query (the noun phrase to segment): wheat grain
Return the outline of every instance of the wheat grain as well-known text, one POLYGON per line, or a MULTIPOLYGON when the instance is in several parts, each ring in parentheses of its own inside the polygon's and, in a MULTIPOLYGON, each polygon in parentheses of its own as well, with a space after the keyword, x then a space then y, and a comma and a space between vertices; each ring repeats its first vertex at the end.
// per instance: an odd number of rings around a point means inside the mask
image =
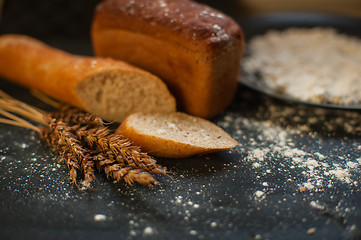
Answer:
POLYGON ((140 147, 134 145, 122 136, 113 134, 111 130, 105 125, 102 119, 93 114, 81 112, 80 110, 67 107, 63 107, 59 112, 48 113, 38 109, 12 98, 0 90, 0 114, 6 118, 0 118, 0 122, 13 125, 19 126, 37 131, 42 139, 62 157, 69 170, 69 175, 72 182, 77 186, 78 171, 83 174, 83 185, 90 189, 90 185, 96 178, 94 174, 95 168, 104 172, 107 178, 112 178, 118 181, 123 180, 129 185, 133 185, 135 182, 144 185, 151 186, 159 184, 150 173, 163 174, 167 175, 167 170, 161 166, 157 164, 155 159, 145 153, 140 151, 140 147), (22 118, 12 114, 14 113, 41 125, 36 126, 27 121, 22 118))

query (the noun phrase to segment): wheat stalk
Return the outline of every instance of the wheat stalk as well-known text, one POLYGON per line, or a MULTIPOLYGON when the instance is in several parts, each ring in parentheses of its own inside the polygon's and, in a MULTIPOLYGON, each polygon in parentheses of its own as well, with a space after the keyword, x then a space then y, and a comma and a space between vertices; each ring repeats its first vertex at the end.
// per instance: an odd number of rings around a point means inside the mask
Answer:
MULTIPOLYGON (((0 90, 0 114, 6 118, 0 118, 0 123, 3 123, 27 128, 38 132, 42 139, 48 143, 54 150, 60 154, 68 168, 71 181, 77 186, 78 171, 83 174, 83 185, 88 188, 96 178, 94 174, 95 168, 104 172, 107 178, 112 178, 118 181, 123 180, 130 185, 136 182, 143 185, 151 186, 159 184, 150 173, 161 174, 167 175, 167 170, 161 166, 157 164, 155 159, 145 153, 140 151, 140 147, 134 145, 122 136, 113 134, 110 129, 106 127, 102 119, 92 114, 82 112, 76 109, 72 109, 68 107, 62 108, 62 111, 50 113, 41 110, 17 100, 8 95, 0 90), (29 121, 35 122, 39 127, 29 122, 29 121)), ((60 106, 56 102, 52 105, 60 106)))

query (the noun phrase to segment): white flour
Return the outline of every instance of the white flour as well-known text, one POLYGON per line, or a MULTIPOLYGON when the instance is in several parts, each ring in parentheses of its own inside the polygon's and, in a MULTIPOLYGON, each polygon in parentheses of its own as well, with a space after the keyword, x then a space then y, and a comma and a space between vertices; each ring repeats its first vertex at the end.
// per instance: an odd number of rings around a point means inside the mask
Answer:
MULTIPOLYGON (((257 178, 263 188, 253 190, 256 199, 261 200, 265 198, 273 184, 269 181, 264 183, 263 178, 270 174, 289 176, 283 187, 290 183, 296 187, 293 191, 310 192, 321 192, 334 188, 336 184, 345 184, 359 186, 358 177, 361 163, 360 158, 350 157, 342 151, 326 151, 322 149, 333 148, 319 134, 333 135, 337 128, 344 136, 338 136, 342 141, 347 140, 346 134, 361 136, 360 116, 358 112, 345 111, 333 118, 327 119, 328 114, 333 111, 321 108, 313 108, 315 117, 309 117, 307 109, 290 106, 279 105, 269 100, 256 111, 257 118, 251 119, 241 114, 228 115, 218 124, 222 127, 230 127, 236 129, 233 137, 240 142, 235 151, 246 154, 246 158, 239 161, 248 161, 259 176, 257 178), (313 144, 301 144, 297 142, 301 138, 316 142, 313 144), (319 126, 323 127, 322 131, 318 130, 319 126)), ((356 156, 361 153, 360 141, 355 141, 353 145, 356 156)))
POLYGON ((243 65, 246 72, 253 73, 259 71, 265 83, 268 87, 281 93, 303 101, 308 101, 316 103, 329 103, 339 105, 348 105, 361 104, 361 40, 338 33, 333 29, 325 28, 314 28, 310 29, 296 28, 291 28, 284 31, 277 31, 273 30, 268 32, 262 36, 258 36, 252 39, 249 44, 250 56, 245 58, 243 65))

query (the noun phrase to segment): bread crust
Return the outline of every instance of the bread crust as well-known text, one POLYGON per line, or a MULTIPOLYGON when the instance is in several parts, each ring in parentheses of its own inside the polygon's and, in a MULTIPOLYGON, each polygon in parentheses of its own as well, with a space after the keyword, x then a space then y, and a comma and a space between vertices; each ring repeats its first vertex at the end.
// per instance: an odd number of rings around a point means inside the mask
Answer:
POLYGON ((221 12, 206 5, 187 0, 174 0, 170 1, 156 0, 106 0, 97 6, 94 23, 94 28, 101 28, 122 29, 126 31, 141 33, 146 35, 153 36, 158 39, 164 39, 177 45, 196 50, 200 47, 210 49, 215 54, 233 46, 235 42, 241 41, 243 35, 241 29, 235 21, 221 12))
MULTIPOLYGON (((156 83, 161 93, 168 99, 169 107, 169 111, 175 111, 175 104, 174 99, 168 91, 164 83, 158 78, 147 72, 123 62, 110 59, 80 56, 67 53, 63 51, 48 46, 40 41, 24 35, 7 34, 0 36, 0 76, 13 81, 16 83, 32 89, 36 89, 52 97, 88 111, 92 110, 80 96, 78 87, 86 80, 99 74, 106 73, 122 74, 126 73, 137 74, 156 83)), ((119 121, 123 119, 107 119, 119 121)), ((103 86, 93 86, 100 89, 103 86)))
POLYGON ((238 77, 240 72, 240 63, 243 55, 244 43, 242 30, 235 21, 221 12, 201 4, 186 0, 163 1, 159 0, 104 0, 96 9, 92 26, 92 38, 95 55, 110 57, 126 61, 149 71, 158 76, 165 81, 172 93, 176 98, 179 109, 196 116, 211 118, 223 111, 231 102, 237 88, 238 77))

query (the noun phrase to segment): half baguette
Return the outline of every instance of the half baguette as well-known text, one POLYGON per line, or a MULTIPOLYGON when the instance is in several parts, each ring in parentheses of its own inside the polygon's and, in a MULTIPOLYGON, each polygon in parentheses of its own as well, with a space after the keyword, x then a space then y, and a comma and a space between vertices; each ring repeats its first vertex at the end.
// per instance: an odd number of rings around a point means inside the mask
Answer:
POLYGON ((136 144, 142 147, 143 150, 154 156, 172 158, 182 158, 194 155, 205 154, 232 148, 237 145, 237 141, 232 138, 223 130, 211 122, 204 119, 179 112, 173 113, 136 113, 129 116, 119 127, 116 132, 124 136, 136 144))
POLYGON ((74 55, 51 47, 29 36, 9 34, 0 36, 0 76, 31 89, 36 89, 52 97, 90 112, 94 113, 107 120, 120 121, 132 113, 141 111, 148 112, 156 111, 163 112, 172 112, 176 110, 175 100, 168 90, 165 84, 157 77, 147 72, 123 62, 110 59, 74 55))

